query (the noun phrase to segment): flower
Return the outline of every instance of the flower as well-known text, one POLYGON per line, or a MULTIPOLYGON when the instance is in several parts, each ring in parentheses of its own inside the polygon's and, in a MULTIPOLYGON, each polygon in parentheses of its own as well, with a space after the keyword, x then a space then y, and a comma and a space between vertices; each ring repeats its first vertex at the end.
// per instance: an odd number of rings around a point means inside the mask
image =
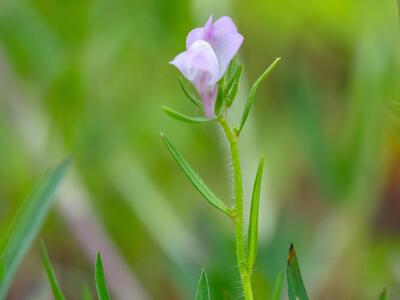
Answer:
POLYGON ((214 106, 218 90, 217 83, 223 76, 230 62, 238 51, 243 41, 243 36, 238 32, 236 27, 230 17, 225 16, 212 23, 212 15, 208 20, 204 27, 194 28, 188 35, 186 41, 186 46, 187 50, 177 55, 170 63, 176 66, 185 77, 193 83, 200 97, 204 107, 205 115, 209 118, 214 117, 214 106))

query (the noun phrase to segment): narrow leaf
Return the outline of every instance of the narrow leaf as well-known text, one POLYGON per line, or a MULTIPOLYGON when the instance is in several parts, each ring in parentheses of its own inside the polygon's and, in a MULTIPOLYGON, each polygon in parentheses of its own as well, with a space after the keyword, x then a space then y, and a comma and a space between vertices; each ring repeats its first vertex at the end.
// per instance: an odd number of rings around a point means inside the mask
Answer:
POLYGON ((171 154, 187 177, 198 191, 200 192, 209 203, 226 214, 230 217, 232 217, 231 213, 229 209, 212 191, 204 182, 201 178, 191 167, 178 151, 172 144, 165 134, 161 133, 161 138, 170 153, 171 154))
POLYGON ((55 300, 65 300, 65 298, 61 289, 58 284, 56 276, 51 264, 46 248, 42 240, 41 242, 41 250, 42 260, 45 267, 48 278, 53 294, 55 300))
POLYGON ((187 116, 172 109, 168 107, 164 106, 162 106, 162 110, 171 117, 177 120, 182 121, 189 123, 202 123, 211 122, 215 120, 215 118, 207 119, 209 118, 201 117, 193 117, 187 116))
POLYGON ((238 132, 239 133, 241 132, 244 126, 249 114, 255 99, 256 93, 259 86, 262 82, 271 72, 280 60, 282 58, 277 58, 264 72, 256 81, 251 88, 249 94, 248 99, 246 104, 241 118, 239 127, 238 132))
POLYGON ((208 281, 206 273, 204 269, 203 268, 198 282, 198 285, 196 293, 195 300, 210 300, 210 293, 208 281))
POLYGON ((273 292, 273 294, 271 300, 279 300, 281 299, 281 295, 284 281, 285 272, 283 271, 279 273, 275 281, 273 292))
POLYGON ((87 284, 85 284, 82 289, 82 300, 91 300, 93 299, 89 288, 87 284))
POLYGON ((386 286, 382 291, 380 295, 379 296, 379 300, 388 300, 388 294, 386 286))
POLYGON ((288 292, 289 300, 308 300, 308 296, 304 284, 301 274, 298 261, 295 250, 292 243, 289 250, 287 266, 287 276, 288 292))
POLYGON ((248 231, 247 256, 247 264, 246 262, 247 269, 251 271, 254 265, 256 259, 258 247, 258 229, 259 207, 259 203, 261 187, 263 172, 264 159, 262 158, 259 163, 257 172, 254 183, 253 190, 251 206, 248 231))
POLYGON ((69 164, 67 159, 60 164, 50 173, 46 176, 36 191, 24 204, 20 209, 9 231, 7 239, 3 242, 0 248, 0 257, 2 257, 4 263, 4 267, 7 271, 0 283, 0 299, 4 299, 18 267, 25 255, 31 247, 53 202, 55 192, 63 177, 69 164))
POLYGON ((228 108, 232 105, 237 95, 239 84, 241 76, 243 70, 243 66, 241 63, 238 68, 237 72, 232 82, 232 85, 228 87, 228 92, 226 98, 225 103, 228 108))
POLYGON ((195 105, 201 109, 203 109, 203 105, 202 103, 197 96, 194 95, 189 89, 189 88, 182 77, 179 78, 179 83, 182 90, 188 99, 195 105))
POLYGON ((99 252, 98 251, 96 258, 95 277, 97 293, 98 293, 99 300, 110 300, 110 298, 105 278, 101 256, 99 252))

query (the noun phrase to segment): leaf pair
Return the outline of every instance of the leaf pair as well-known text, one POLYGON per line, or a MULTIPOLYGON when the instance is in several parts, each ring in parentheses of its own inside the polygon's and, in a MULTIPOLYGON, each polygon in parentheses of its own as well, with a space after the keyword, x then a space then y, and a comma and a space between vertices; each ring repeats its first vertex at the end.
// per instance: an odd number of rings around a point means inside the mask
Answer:
MULTIPOLYGON (((65 297, 59 285, 54 271, 52 266, 45 246, 43 242, 41 242, 41 252, 42 258, 48 278, 52 291, 55 300, 65 300, 65 297)), ((110 300, 110 298, 105 278, 102 261, 100 253, 97 253, 96 259, 95 274, 96 287, 98 295, 98 300, 110 300)), ((83 290, 83 299, 88 300, 92 299, 90 293, 89 289, 85 286, 83 290)))
POLYGON ((65 174, 69 164, 68 159, 61 163, 51 172, 46 176, 38 187, 35 193, 23 204, 14 220, 7 237, 0 248, 0 300, 5 298, 18 267, 25 255, 31 247, 33 242, 37 235, 53 203, 55 192, 65 174))

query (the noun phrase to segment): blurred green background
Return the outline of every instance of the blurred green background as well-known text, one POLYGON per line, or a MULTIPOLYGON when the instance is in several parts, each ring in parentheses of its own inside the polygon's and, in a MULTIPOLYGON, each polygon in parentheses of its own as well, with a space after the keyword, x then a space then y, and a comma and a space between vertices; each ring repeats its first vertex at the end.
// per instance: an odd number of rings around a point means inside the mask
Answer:
MULTIPOLYGON (((45 171, 67 155, 73 159, 73 168, 58 195, 58 201, 41 233, 67 299, 80 299, 83 282, 94 292, 93 267, 95 250, 101 249, 113 299, 193 299, 198 276, 203 265, 208 273, 214 299, 238 299, 242 296, 234 254, 233 227, 223 215, 209 206, 191 186, 162 145, 158 132, 164 131, 216 192, 229 202, 232 182, 227 149, 221 133, 215 125, 187 125, 168 118, 159 108, 163 103, 190 114, 198 114, 180 91, 177 70, 167 63, 185 47, 185 36, 192 28, 203 25, 210 14, 215 16, 230 15, 245 38, 240 54, 245 70, 239 98, 229 117, 232 123, 237 122, 250 83, 278 56, 283 60, 259 90, 254 108, 240 144, 248 200, 259 156, 266 155, 266 170, 263 191, 259 254, 254 276, 255 299, 268 299, 278 274, 284 270, 289 242, 295 243, 310 299, 375 299, 384 286, 389 287, 391 299, 399 299, 400 265, 400 52, 399 10, 397 0, 302 0, 193 1, 171 0, 98 1, 0 0, 0 237, 4 234, 23 199, 27 197, 45 171)), ((8 299, 51 299, 36 243, 20 269, 8 299)))

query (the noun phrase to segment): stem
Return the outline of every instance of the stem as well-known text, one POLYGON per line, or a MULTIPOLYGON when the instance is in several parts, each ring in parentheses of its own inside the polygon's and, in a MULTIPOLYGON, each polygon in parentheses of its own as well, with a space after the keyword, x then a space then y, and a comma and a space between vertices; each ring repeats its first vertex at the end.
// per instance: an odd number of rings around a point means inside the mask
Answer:
POLYGON ((234 204, 235 218, 235 228, 236 252, 237 262, 240 274, 244 295, 246 300, 254 300, 251 284, 250 272, 247 269, 245 261, 246 261, 243 222, 243 187, 239 151, 237 142, 238 138, 236 133, 232 131, 224 117, 219 117, 218 121, 221 125, 229 143, 233 168, 234 180, 234 186, 235 200, 234 204))

